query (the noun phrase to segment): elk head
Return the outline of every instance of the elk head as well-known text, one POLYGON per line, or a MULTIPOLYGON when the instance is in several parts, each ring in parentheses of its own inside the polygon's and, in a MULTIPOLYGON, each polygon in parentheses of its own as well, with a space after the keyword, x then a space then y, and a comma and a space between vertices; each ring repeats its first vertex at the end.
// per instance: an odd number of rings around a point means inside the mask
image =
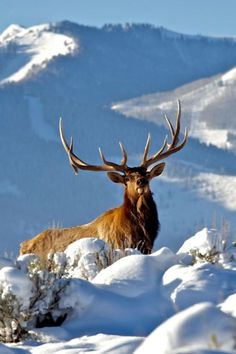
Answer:
POLYGON ((124 185, 128 195, 131 200, 135 201, 141 196, 150 193, 149 182, 154 178, 160 175, 163 171, 165 166, 164 162, 159 163, 159 162, 183 148, 187 140, 187 129, 185 129, 183 140, 179 143, 181 108, 180 102, 178 100, 178 107, 176 119, 176 126, 174 127, 166 115, 165 117, 171 133, 171 143, 168 143, 167 135, 161 148, 154 154, 148 157, 148 154, 151 140, 150 133, 148 136, 141 164, 137 167, 127 167, 127 154, 121 142, 120 144, 119 142, 122 153, 122 159, 120 164, 119 164, 106 160, 100 148, 99 149, 100 156, 103 164, 101 165, 92 165, 85 162, 73 153, 73 138, 71 138, 70 144, 67 143, 62 129, 62 121, 60 118, 59 127, 60 135, 62 143, 68 155, 70 163, 76 174, 78 173, 78 170, 101 171, 105 171, 112 182, 119 183, 124 185), (152 165, 155 165, 150 169, 148 168, 152 165))

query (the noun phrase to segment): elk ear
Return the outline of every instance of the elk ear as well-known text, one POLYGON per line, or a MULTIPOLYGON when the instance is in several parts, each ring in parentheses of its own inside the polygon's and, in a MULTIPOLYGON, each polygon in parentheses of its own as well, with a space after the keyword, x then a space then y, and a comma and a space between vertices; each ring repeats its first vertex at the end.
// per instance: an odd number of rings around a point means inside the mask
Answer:
POLYGON ((125 178, 124 176, 119 174, 120 173, 112 172, 108 172, 107 174, 111 181, 115 183, 120 183, 125 184, 125 178))
POLYGON ((153 167, 149 173, 149 178, 151 181, 151 179, 160 175, 161 175, 164 169, 165 165, 165 163, 161 163, 153 167))

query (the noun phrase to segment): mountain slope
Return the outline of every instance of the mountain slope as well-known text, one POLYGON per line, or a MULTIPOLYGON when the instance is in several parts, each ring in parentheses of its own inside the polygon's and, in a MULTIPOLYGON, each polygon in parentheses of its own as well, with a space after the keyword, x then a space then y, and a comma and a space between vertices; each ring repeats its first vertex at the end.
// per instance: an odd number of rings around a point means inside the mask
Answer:
POLYGON ((226 72, 206 79, 195 81, 189 84, 184 85, 172 91, 147 95, 141 97, 118 103, 113 105, 113 109, 117 110, 126 116, 138 118, 161 124, 160 114, 163 110, 168 113, 173 113, 176 105, 175 100, 180 99, 183 104, 183 115, 187 124, 190 128, 190 136, 194 137, 207 144, 211 144, 221 148, 228 149, 235 153, 236 143, 236 122, 235 118, 236 106, 235 98, 236 92, 236 67, 226 72))
MULTIPOLYGON (((163 141, 166 131, 152 123, 133 119, 126 120, 118 113, 110 109, 113 102, 152 92, 174 89, 188 82, 225 71, 236 65, 236 43, 234 39, 215 39, 174 34, 161 28, 154 28, 148 25, 118 26, 106 26, 100 29, 81 26, 67 22, 56 24, 38 26, 26 29, 19 27, 11 28, 1 35, 0 52, 0 135, 0 159, 2 168, 0 170, 0 207, 2 212, 1 243, 1 250, 17 251, 19 241, 29 238, 50 225, 58 225, 69 226, 86 222, 108 208, 120 203, 122 199, 122 193, 118 187, 111 184, 105 175, 81 172, 78 177, 74 177, 58 137, 58 117, 63 117, 66 136, 79 136, 79 144, 75 143, 75 149, 81 158, 93 163, 98 163, 98 146, 102 147, 107 158, 116 160, 120 158, 118 141, 122 141, 128 152, 130 166, 139 163, 139 156, 143 150, 148 132, 152 133, 153 140, 152 151, 163 141), (35 67, 32 63, 37 56, 44 54, 44 42, 51 51, 47 57, 35 67), (13 65, 15 58, 20 58, 18 63, 13 65)), ((219 163, 228 174, 236 174, 235 156, 215 148, 206 146, 193 139, 189 139, 188 147, 169 163, 169 174, 176 168, 179 176, 184 167, 177 162, 181 158, 189 166, 197 166, 202 171, 218 171, 219 163)), ((171 226, 171 216, 177 209, 165 208, 168 192, 167 186, 160 212, 167 212, 168 217, 161 219, 162 229, 159 240, 164 244, 169 243, 175 245, 168 236, 168 230, 171 226)), ((188 200, 189 217, 198 225, 200 221, 194 210, 194 200, 190 204, 192 191, 179 188, 188 200)), ((158 182, 152 186, 158 203, 159 201, 158 182)), ((176 235, 176 239, 185 236, 181 229, 176 235)), ((218 203, 220 213, 228 212, 218 203)), ((173 182, 168 180, 169 185, 173 187, 173 182)))

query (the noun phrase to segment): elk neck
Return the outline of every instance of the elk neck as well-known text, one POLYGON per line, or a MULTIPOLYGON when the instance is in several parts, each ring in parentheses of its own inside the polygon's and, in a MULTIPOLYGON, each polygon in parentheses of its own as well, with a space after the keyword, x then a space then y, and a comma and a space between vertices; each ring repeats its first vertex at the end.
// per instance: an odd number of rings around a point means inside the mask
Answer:
POLYGON ((151 191, 142 195, 135 199, 131 199, 126 190, 125 189, 124 197, 123 210, 125 219, 130 221, 133 225, 132 229, 132 233, 134 238, 135 239, 139 249, 144 253, 150 253, 155 239, 159 230, 160 226, 156 204, 155 203, 151 191), (142 240, 142 244, 138 245, 142 240))

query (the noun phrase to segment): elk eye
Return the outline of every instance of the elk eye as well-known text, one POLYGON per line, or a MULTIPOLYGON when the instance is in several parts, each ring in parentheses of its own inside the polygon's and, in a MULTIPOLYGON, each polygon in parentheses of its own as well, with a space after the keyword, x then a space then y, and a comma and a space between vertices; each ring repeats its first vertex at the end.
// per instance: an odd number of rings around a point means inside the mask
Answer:
POLYGON ((125 176, 125 182, 128 182, 129 181, 129 177, 127 176, 125 176))

